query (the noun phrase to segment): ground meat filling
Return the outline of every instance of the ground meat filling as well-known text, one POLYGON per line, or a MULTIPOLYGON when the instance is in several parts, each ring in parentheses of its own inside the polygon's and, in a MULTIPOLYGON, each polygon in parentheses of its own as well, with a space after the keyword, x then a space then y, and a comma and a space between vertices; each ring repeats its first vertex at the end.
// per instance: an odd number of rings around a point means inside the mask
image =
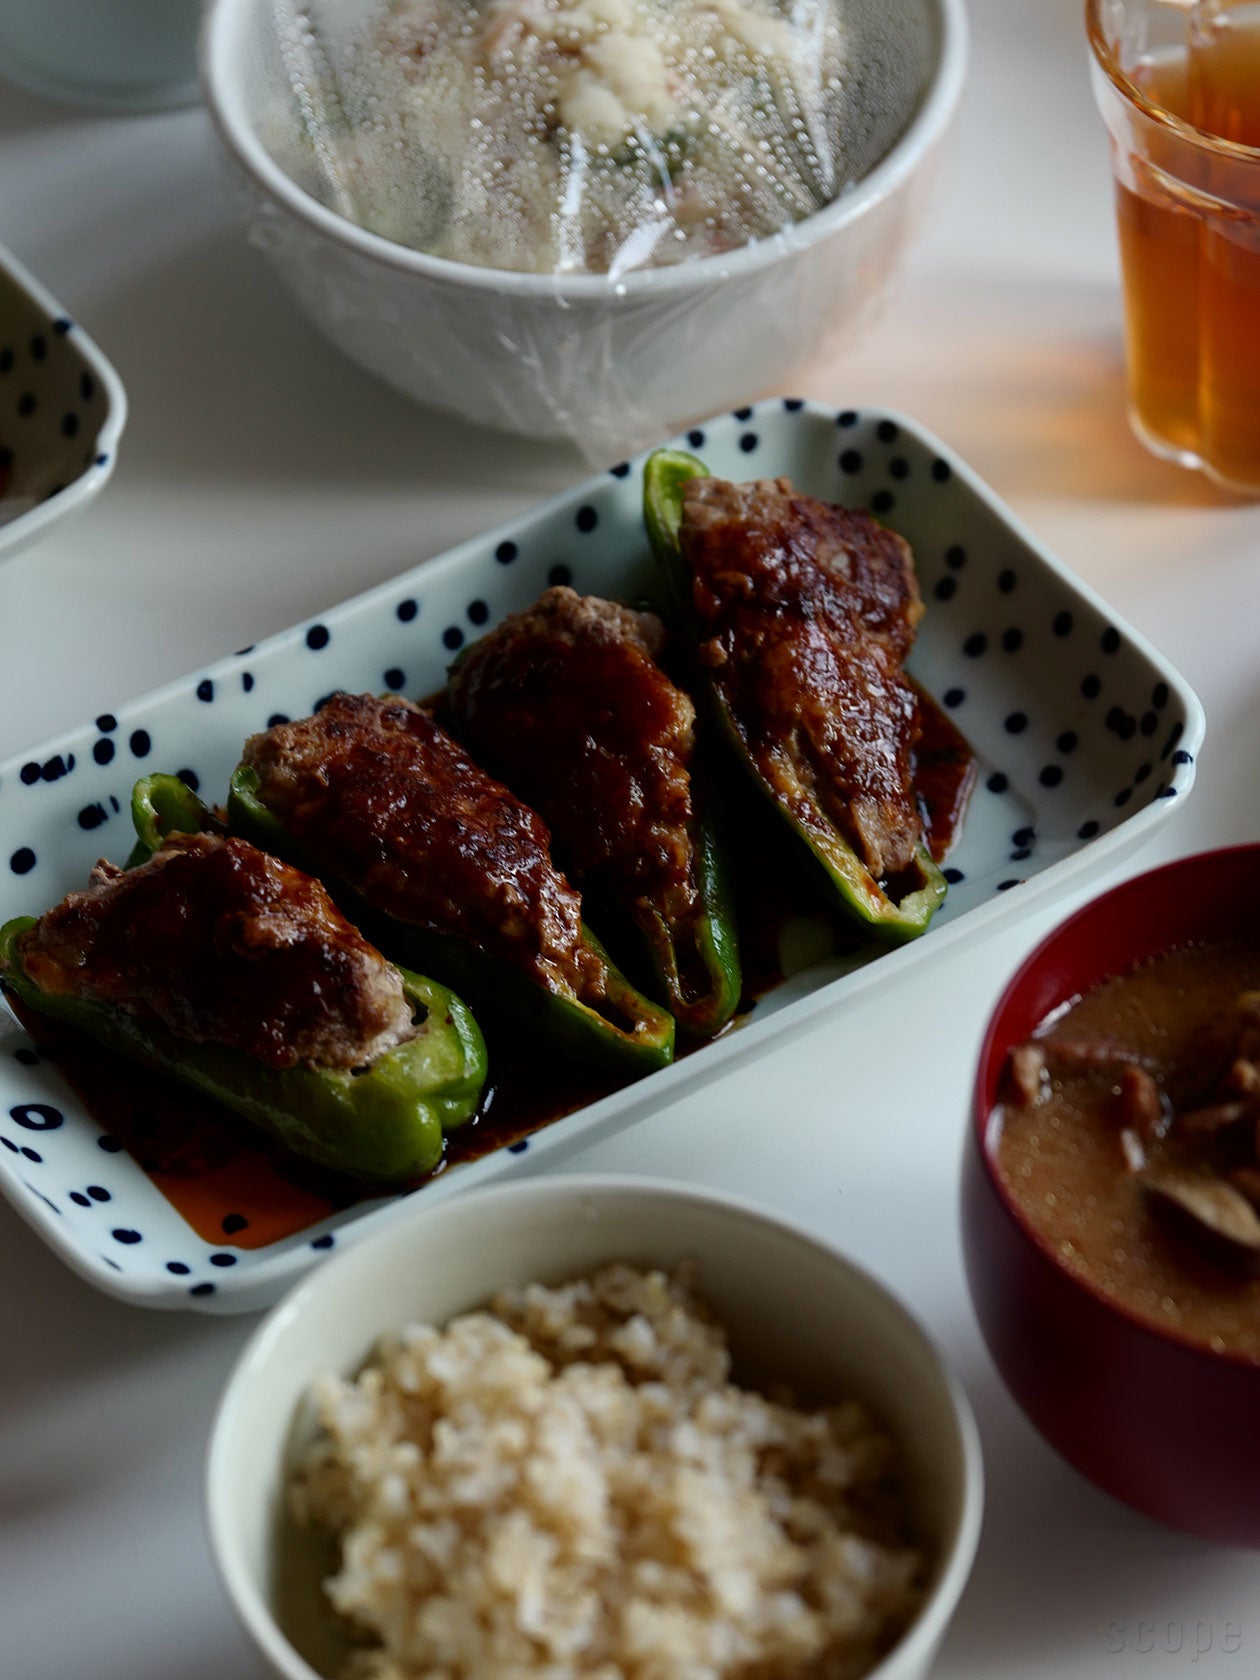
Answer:
POLYGON ((909 867, 922 837, 922 820, 913 785, 912 756, 919 733, 917 700, 901 669, 923 611, 906 542, 865 513, 828 505, 796 491, 786 479, 738 485, 702 476, 687 484, 680 541, 694 573, 694 599, 701 626, 701 656, 754 764, 804 829, 822 836, 818 811, 843 834, 872 876, 881 881, 909 867))
POLYGON ((695 748, 695 706, 655 663, 665 635, 659 618, 557 586, 478 642, 452 674, 448 697, 456 727, 476 755, 546 819, 570 873, 585 886, 598 886, 644 915, 653 909, 674 926, 694 918, 698 905, 692 825, 691 767, 695 748))
POLYGON ((247 741, 243 760, 260 776, 260 798, 322 869, 359 890, 378 909, 406 922, 460 938, 518 967, 545 986, 591 1001, 604 997, 605 966, 582 938, 580 896, 551 862, 549 833, 542 819, 485 772, 426 712, 402 698, 338 693, 313 717, 276 727, 247 741))
POLYGON ((229 1045, 276 1069, 304 1065, 346 1069, 368 1065, 413 1034, 412 1014, 399 973, 340 914, 319 882, 239 839, 202 834, 171 837, 149 862, 127 872, 102 861, 84 892, 72 893, 20 938, 18 947, 26 974, 43 992, 99 1002, 160 1023, 182 1040, 229 1045))

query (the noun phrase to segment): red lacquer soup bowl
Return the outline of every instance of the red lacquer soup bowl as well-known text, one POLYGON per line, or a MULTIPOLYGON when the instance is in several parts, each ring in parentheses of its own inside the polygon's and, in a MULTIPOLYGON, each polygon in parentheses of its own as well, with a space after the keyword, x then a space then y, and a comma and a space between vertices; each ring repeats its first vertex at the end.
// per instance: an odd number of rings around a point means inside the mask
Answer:
POLYGON ((1016 1207, 993 1159, 993 1115, 1009 1050, 1026 1039, 1053 1012, 1104 981, 1169 950, 1196 943, 1260 936, 1260 845, 1248 845, 1186 858, 1126 882, 1076 912, 1036 948, 1012 978, 993 1013, 980 1053, 962 1187, 963 1241, 971 1297, 989 1350, 1013 1397, 1051 1445, 1098 1486, 1152 1518, 1219 1541, 1260 1547, 1260 1365, 1147 1325, 1067 1270, 1016 1207))

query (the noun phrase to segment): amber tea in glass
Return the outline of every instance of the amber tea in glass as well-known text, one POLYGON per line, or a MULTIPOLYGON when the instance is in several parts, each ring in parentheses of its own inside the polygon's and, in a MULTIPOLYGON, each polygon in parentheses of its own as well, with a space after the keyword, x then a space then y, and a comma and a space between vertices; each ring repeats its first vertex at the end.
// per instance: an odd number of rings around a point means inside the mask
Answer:
POLYGON ((1086 0, 1096 95, 1110 134, 1124 290, 1130 417, 1137 435, 1155 452, 1205 471, 1229 487, 1260 495, 1260 0, 1196 0, 1086 0))

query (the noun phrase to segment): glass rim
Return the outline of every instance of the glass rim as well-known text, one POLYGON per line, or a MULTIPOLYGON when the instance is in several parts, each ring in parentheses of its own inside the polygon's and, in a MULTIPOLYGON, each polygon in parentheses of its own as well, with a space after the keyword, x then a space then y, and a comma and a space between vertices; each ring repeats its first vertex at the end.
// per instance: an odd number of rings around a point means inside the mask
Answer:
POLYGON ((1125 99, 1172 134, 1239 162, 1260 165, 1260 148, 1229 139, 1202 128, 1175 114, 1144 92, 1122 67, 1103 31, 1100 13, 1105 0, 1085 0, 1085 16, 1087 37, 1096 63, 1125 99))

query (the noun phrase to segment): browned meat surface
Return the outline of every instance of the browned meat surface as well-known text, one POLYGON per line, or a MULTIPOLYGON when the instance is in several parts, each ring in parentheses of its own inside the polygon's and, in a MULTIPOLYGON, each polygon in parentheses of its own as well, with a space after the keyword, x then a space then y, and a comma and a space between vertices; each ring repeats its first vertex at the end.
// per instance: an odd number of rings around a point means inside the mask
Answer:
POLYGON ((818 831, 815 802, 847 839, 876 880, 886 878, 909 866, 923 830, 912 779, 912 755, 919 731, 917 700, 901 670, 922 612, 908 545, 868 515, 822 503, 793 489, 786 479, 738 485, 711 478, 695 478, 686 487, 681 538, 683 552, 694 570, 694 598, 702 629, 701 656, 762 775, 806 828, 818 831))
POLYGON ((551 862, 549 833, 542 819, 490 776, 423 710, 401 698, 337 694, 313 717, 276 727, 247 741, 243 758, 259 774, 261 797, 321 868, 360 890, 374 906, 401 920, 456 936, 511 962, 544 983, 592 1000, 603 996, 604 965, 581 941, 581 898, 551 862))
POLYGON ((412 1035, 412 1016, 399 973, 340 914, 319 882, 239 839, 202 834, 172 837, 148 863, 126 872, 104 862, 94 869, 89 886, 47 912, 19 942, 23 966, 42 991, 94 1000, 160 1022, 181 1039, 232 1046, 275 1068, 307 1064, 344 1069, 366 1065, 412 1035))
POLYGON ((656 617, 556 586, 479 641, 451 675, 449 701, 455 726, 475 756, 545 818, 570 874, 585 886, 598 885, 642 911, 652 905, 675 925, 694 914, 698 898, 692 837, 691 765, 694 753, 695 706, 656 664, 664 629, 656 617))

